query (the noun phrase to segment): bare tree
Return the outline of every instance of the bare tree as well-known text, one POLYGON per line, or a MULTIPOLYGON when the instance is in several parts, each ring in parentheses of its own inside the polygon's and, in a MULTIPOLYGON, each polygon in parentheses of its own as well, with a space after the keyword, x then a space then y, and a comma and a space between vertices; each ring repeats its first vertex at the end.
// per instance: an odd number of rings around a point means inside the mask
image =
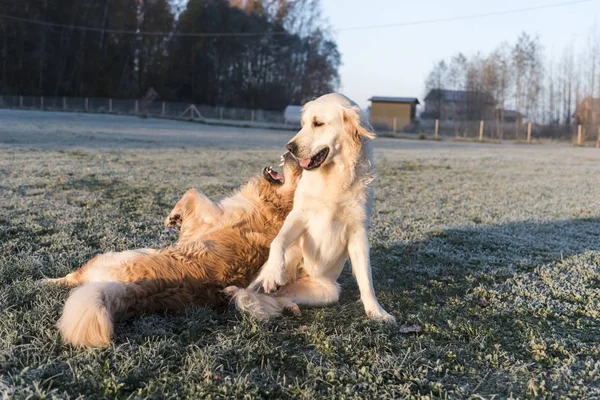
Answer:
POLYGON ((572 101, 573 92, 576 78, 575 74, 574 57, 573 44, 569 44, 564 50, 559 66, 559 77, 558 82, 560 86, 560 94, 562 121, 566 127, 570 127, 573 108, 572 101))
POLYGON ((504 135, 504 112, 508 98, 510 94, 510 86, 513 80, 510 50, 510 46, 507 42, 503 42, 496 48, 488 58, 488 62, 492 67, 496 77, 495 80, 496 84, 491 90, 497 104, 496 119, 496 129, 498 138, 502 139, 504 135))
MULTIPOLYGON (((514 71, 515 83, 515 90, 514 94, 515 108, 518 113, 525 114, 530 119, 536 118, 534 114, 537 110, 543 75, 543 66, 541 56, 541 46, 538 38, 531 38, 527 33, 522 33, 519 37, 515 45, 512 50, 512 67, 514 71)), ((521 125, 517 119, 516 132, 517 139, 520 135, 520 131, 521 125)))
POLYGON ((437 116, 434 115, 435 118, 442 118, 442 111, 444 104, 444 102, 442 90, 446 87, 448 80, 448 68, 444 60, 442 60, 435 64, 433 68, 428 75, 425 84, 425 97, 432 91, 437 91, 434 101, 435 101, 435 107, 437 111, 437 116))
POLYGON ((584 66, 585 97, 595 98, 596 92, 596 85, 598 82, 598 74, 600 71, 600 33, 598 30, 597 23, 594 23, 588 32, 587 41, 584 52, 584 56, 586 59, 584 66))
POLYGON ((445 61, 442 60, 435 64, 433 68, 430 72, 426 80, 425 84, 426 92, 435 89, 445 89, 448 81, 448 68, 445 61))
POLYGON ((466 86, 466 82, 467 68, 468 61, 463 53, 458 53, 452 57, 447 68, 446 83, 447 88, 453 90, 465 90, 466 86))

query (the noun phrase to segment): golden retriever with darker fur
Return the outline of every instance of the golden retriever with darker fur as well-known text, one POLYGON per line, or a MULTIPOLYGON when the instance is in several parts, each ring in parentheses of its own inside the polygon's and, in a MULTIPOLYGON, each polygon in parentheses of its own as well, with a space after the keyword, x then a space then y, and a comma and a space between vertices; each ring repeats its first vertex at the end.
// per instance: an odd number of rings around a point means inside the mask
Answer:
POLYGON ((284 157, 284 173, 280 174, 266 168, 262 177, 253 179, 233 195, 216 204, 194 189, 187 192, 174 208, 167 220, 167 225, 181 225, 180 238, 174 246, 162 250, 146 249, 102 254, 95 257, 79 269, 60 279, 48 279, 47 282, 78 288, 72 291, 66 302, 58 327, 65 342, 81 347, 105 347, 110 344, 114 321, 154 312, 178 310, 193 304, 216 307, 226 305, 229 300, 222 288, 232 285, 246 287, 256 276, 268 257, 270 244, 279 231, 292 207, 294 192, 302 172, 296 159, 288 153, 284 157))

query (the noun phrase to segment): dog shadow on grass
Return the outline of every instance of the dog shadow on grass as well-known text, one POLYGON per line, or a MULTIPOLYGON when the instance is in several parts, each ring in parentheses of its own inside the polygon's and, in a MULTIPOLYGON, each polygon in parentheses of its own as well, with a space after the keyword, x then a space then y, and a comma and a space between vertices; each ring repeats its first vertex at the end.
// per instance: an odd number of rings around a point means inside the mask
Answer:
MULTIPOLYGON (((541 355, 527 345, 534 342, 560 343, 570 336, 573 352, 579 345, 583 348, 598 340, 590 332, 599 327, 597 290, 600 286, 600 217, 549 221, 529 221, 513 222, 497 225, 481 225, 449 229, 433 233, 423 241, 406 243, 391 243, 373 247, 371 252, 376 289, 381 300, 402 323, 430 324, 437 327, 434 340, 460 340, 468 342, 476 338, 487 337, 526 362, 535 362, 557 356, 549 353, 541 355)), ((356 292, 345 294, 351 298, 355 296, 356 292)))
POLYGON ((519 271, 524 271, 565 258, 591 251, 600 251, 600 218, 585 218, 543 222, 533 221, 512 222, 498 225, 479 225, 447 229, 431 233, 425 240, 413 242, 395 242, 373 246, 371 253, 375 281, 396 280, 395 277, 410 275, 410 279, 431 279, 470 274, 509 275, 519 271))

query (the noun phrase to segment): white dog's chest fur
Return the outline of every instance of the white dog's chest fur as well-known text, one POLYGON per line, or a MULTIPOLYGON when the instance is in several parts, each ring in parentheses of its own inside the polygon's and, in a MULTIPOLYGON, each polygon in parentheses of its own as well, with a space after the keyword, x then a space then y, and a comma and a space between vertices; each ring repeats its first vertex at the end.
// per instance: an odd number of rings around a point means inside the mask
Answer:
POLYGON ((337 279, 342 271, 344 263, 348 256, 348 245, 349 233, 359 225, 367 224, 365 211, 367 201, 366 188, 358 183, 346 189, 338 191, 328 187, 328 183, 320 179, 302 179, 296 193, 294 207, 301 210, 305 224, 305 232, 299 239, 298 243, 302 249, 305 270, 311 277, 326 277, 332 279, 337 279))

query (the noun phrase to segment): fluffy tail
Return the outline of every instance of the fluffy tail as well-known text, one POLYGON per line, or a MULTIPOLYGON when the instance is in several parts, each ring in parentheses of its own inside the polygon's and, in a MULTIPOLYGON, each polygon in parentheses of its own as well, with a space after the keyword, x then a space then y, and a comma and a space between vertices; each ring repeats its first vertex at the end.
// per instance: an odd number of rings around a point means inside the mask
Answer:
POLYGON ((124 284, 109 282, 102 283, 90 283, 79 287, 72 291, 64 306, 63 313, 58 323, 58 328, 65 342, 80 347, 107 347, 110 343, 113 330, 113 321, 115 312, 122 305, 120 299, 126 297, 127 288, 124 284))
POLYGON ((159 311, 171 311, 178 310, 193 304, 212 306, 226 304, 226 300, 219 287, 191 281, 179 282, 149 281, 142 281, 133 283, 101 282, 85 284, 72 291, 64 306, 63 313, 57 325, 64 341, 78 347, 106 347, 110 345, 115 321, 159 311))
POLYGON ((299 317, 301 314, 299 306, 288 298, 282 297, 276 297, 266 294, 258 293, 254 291, 232 286, 225 288, 224 293, 231 298, 231 302, 235 305, 237 309, 248 314, 257 319, 264 320, 280 315, 285 311, 289 311, 299 317))

